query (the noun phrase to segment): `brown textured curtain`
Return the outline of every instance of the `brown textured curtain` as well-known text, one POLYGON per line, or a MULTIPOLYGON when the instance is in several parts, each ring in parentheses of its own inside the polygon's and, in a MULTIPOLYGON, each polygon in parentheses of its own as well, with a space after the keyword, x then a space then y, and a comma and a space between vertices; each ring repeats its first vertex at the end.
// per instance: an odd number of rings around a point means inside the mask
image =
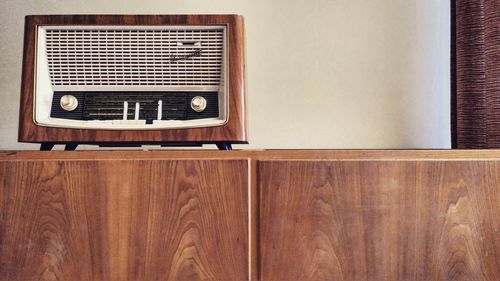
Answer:
POLYGON ((457 148, 500 148, 500 0, 451 0, 452 30, 451 70, 452 84, 451 108, 452 116, 452 147, 457 148))

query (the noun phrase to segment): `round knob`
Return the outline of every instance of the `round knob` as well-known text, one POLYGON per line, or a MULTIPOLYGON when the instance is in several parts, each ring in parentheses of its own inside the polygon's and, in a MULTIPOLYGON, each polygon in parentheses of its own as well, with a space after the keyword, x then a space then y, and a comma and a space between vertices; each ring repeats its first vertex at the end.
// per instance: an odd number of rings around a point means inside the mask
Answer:
POLYGON ((205 110, 207 103, 206 99, 205 98, 200 96, 195 96, 197 97, 193 97, 191 101, 191 107, 194 111, 199 112, 201 112, 205 110))
POLYGON ((72 111, 76 109, 78 105, 78 101, 77 98, 72 95, 65 95, 61 97, 60 101, 60 105, 64 110, 68 111, 72 111))

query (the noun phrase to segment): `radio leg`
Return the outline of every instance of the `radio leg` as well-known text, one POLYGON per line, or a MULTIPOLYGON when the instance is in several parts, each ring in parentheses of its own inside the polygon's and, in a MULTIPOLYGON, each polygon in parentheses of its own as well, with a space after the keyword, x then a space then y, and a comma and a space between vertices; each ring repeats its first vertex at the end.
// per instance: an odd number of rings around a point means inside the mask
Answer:
POLYGON ((40 147, 40 151, 48 151, 52 150, 52 149, 55 145, 55 143, 41 143, 40 147))
POLYGON ((72 151, 76 150, 76 149, 78 145, 77 143, 69 143, 65 145, 65 149, 63 150, 68 151, 72 151))
POLYGON ((232 150, 232 145, 229 143, 218 143, 216 144, 219 150, 232 150))

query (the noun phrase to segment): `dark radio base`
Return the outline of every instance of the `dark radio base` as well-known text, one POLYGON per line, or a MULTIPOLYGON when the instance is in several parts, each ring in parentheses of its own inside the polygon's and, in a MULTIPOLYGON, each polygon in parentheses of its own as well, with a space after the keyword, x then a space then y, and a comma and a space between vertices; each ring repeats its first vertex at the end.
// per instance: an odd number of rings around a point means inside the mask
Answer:
MULTIPOLYGON (((40 151, 51 151, 55 145, 63 145, 65 146, 64 150, 69 151, 74 151, 80 145, 97 145, 100 147, 106 147, 110 148, 115 147, 141 147, 144 145, 159 145, 162 147, 201 147, 206 143, 196 142, 170 142, 160 143, 156 142, 152 143, 136 142, 117 142, 95 143, 78 143, 74 142, 66 143, 59 143, 45 142, 40 144, 40 151)), ((219 150, 232 150, 232 144, 225 142, 216 142, 215 144, 219 150)))

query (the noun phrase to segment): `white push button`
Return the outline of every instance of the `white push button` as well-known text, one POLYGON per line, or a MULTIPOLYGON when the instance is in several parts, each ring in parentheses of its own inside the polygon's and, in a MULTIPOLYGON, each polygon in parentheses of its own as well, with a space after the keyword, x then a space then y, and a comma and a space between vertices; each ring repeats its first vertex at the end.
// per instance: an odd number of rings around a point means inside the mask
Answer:
POLYGON ((138 103, 135 103, 135 113, 134 120, 139 120, 140 103, 136 102, 138 103))
POLYGON ((157 120, 162 120, 162 100, 160 100, 158 101, 157 116, 157 120))
POLYGON ((127 120, 128 118, 128 102, 126 101, 124 101, 123 108, 123 120, 127 120))

